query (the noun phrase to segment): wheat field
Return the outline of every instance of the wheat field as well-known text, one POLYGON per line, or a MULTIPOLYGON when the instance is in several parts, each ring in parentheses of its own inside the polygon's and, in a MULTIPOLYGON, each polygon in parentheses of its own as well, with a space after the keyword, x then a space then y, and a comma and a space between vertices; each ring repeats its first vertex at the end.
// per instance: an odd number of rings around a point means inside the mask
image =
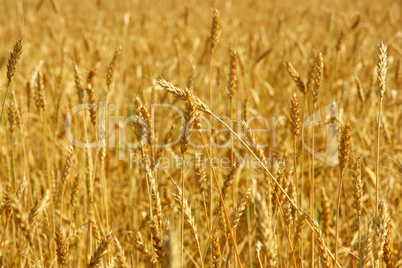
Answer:
POLYGON ((402 2, 396 1, 235 0, 231 1, 45 0, 0 1, 2 11, 0 33, 0 96, 1 106, 0 139, 0 267, 364 267, 402 267, 402 2))

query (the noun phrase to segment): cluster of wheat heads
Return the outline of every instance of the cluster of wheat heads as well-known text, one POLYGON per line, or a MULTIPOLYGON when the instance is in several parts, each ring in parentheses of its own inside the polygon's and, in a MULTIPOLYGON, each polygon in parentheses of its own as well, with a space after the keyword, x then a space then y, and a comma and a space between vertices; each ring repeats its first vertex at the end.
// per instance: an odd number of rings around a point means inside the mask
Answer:
POLYGON ((324 1, 318 5, 315 1, 216 1, 212 7, 210 1, 99 1, 23 0, 0 2, 4 12, 0 19, 0 102, 0 267, 358 267, 398 267, 402 265, 401 213, 402 171, 402 36, 402 5, 397 1, 374 2, 324 1))

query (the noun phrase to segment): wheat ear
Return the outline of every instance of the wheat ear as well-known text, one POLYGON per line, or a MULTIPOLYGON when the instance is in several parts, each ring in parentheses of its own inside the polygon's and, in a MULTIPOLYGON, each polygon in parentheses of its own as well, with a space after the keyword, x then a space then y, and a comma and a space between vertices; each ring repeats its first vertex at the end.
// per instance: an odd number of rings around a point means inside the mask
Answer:
POLYGON ((0 115, 0 124, 2 119, 4 110, 5 104, 12 80, 13 77, 16 71, 16 68, 20 60, 22 52, 22 38, 16 42, 14 46, 13 52, 10 53, 10 56, 8 60, 7 69, 7 89, 4 98, 0 115))
POLYGON ((55 235, 56 247, 56 253, 59 264, 62 268, 67 267, 68 267, 68 253, 69 253, 68 249, 68 245, 67 245, 62 232, 59 225, 57 223, 56 225, 55 235))
POLYGON ((212 22, 210 34, 210 54, 212 54, 214 50, 218 40, 219 34, 219 24, 220 18, 219 13, 217 9, 213 9, 212 12, 213 13, 212 18, 212 22))
POLYGON ((317 223, 315 220, 311 220, 311 225, 312 225, 314 229, 314 233, 318 241, 318 247, 317 249, 320 260, 322 267, 326 268, 330 268, 333 266, 332 265, 328 252, 328 250, 325 245, 324 238, 322 232, 319 228, 317 223))
POLYGON ((373 251, 374 259, 377 263, 377 267, 379 264, 381 256, 383 253, 383 249, 388 230, 388 217, 389 219, 388 209, 386 204, 385 201, 381 201, 378 209, 379 213, 378 216, 374 218, 373 222, 374 226, 373 245, 373 251))
POLYGON ((286 61, 285 64, 286 67, 288 72, 301 92, 306 95, 307 89, 304 83, 300 77, 298 72, 297 72, 293 66, 290 62, 286 61))
POLYGON ((392 244, 391 225, 391 218, 389 214, 387 214, 386 222, 387 228, 386 237, 385 235, 385 240, 383 248, 383 252, 382 256, 387 268, 391 268, 394 267, 393 258, 392 248, 392 244))
POLYGON ((107 94, 110 93, 111 89, 111 85, 113 80, 114 72, 118 60, 121 52, 122 48, 120 45, 117 50, 116 50, 112 59, 109 66, 106 81, 107 91, 107 94))

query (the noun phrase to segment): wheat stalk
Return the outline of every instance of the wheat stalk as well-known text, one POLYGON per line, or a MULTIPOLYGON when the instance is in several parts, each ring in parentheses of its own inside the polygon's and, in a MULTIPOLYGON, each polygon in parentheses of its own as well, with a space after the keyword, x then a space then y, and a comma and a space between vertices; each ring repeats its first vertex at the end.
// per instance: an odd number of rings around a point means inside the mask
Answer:
POLYGON ((210 54, 212 54, 214 50, 218 40, 219 34, 219 27, 220 29, 219 23, 220 19, 218 10, 216 8, 212 10, 213 15, 212 16, 212 21, 210 37, 210 54))
POLYGON ((13 77, 16 71, 17 66, 20 60, 22 52, 22 46, 23 48, 22 42, 22 38, 15 42, 13 52, 10 53, 10 56, 8 60, 7 69, 7 89, 4 98, 0 115, 0 122, 1 122, 3 115, 3 109, 4 111, 5 104, 12 80, 13 77))
POLYGON ((338 242, 337 244, 338 238, 338 231, 339 217, 339 213, 341 193, 341 186, 343 183, 343 174, 347 164, 348 164, 351 147, 351 126, 349 122, 348 120, 342 130, 342 134, 339 147, 339 159, 340 175, 338 191, 337 207, 336 212, 336 216, 335 239, 335 244, 336 242, 335 251, 335 263, 337 262, 338 242))
POLYGON ((353 185, 353 194, 355 201, 355 206, 357 213, 358 218, 359 244, 359 249, 360 251, 361 243, 361 217, 362 205, 363 189, 363 185, 361 176, 361 159, 359 156, 356 160, 354 167, 353 178, 354 176, 353 185))
POLYGON ((231 219, 231 225, 233 230, 234 230, 238 227, 241 217, 243 214, 247 203, 250 198, 251 194, 251 189, 249 188, 242 196, 240 199, 231 219))
POLYGON ((379 96, 379 108, 377 126, 377 131, 376 154, 376 170, 375 168, 376 174, 376 216, 378 216, 378 208, 379 186, 379 171, 380 165, 379 167, 380 139, 380 133, 381 123, 382 111, 383 99, 386 87, 386 76, 388 67, 387 66, 387 45, 386 47, 383 42, 378 45, 378 50, 377 73, 377 81, 379 96))
POLYGON ((387 268, 391 268, 394 267, 393 256, 392 242, 391 227, 391 218, 388 212, 386 219, 385 218, 387 228, 385 238, 383 249, 383 253, 382 256, 387 268))
POLYGON ((97 109, 95 94, 93 86, 93 79, 95 75, 95 70, 93 69, 91 69, 88 74, 87 76, 87 80, 85 90, 87 94, 90 105, 89 114, 90 112, 90 119, 92 124, 96 129, 97 121, 97 109))

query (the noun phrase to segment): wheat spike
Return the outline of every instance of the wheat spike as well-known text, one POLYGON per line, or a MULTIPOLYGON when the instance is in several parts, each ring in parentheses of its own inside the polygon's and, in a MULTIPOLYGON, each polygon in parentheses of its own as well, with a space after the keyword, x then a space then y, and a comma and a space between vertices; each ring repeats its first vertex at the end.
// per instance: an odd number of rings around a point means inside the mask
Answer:
POLYGON ((221 266, 221 253, 219 239, 218 233, 216 228, 214 228, 212 232, 212 239, 211 243, 212 249, 212 267, 215 268, 220 268, 221 266))
POLYGON ((364 268, 369 267, 372 262, 373 249, 372 234, 372 223, 370 220, 368 227, 367 233, 364 235, 359 253, 359 262, 358 267, 360 268, 364 268))
POLYGON ((228 87, 227 87, 229 98, 232 99, 235 93, 236 88, 237 84, 237 70, 238 60, 237 53, 234 49, 231 53, 230 62, 229 76, 228 83, 228 87))
MULTIPOLYGON (((185 101, 189 100, 188 96, 189 96, 188 90, 184 90, 175 86, 168 82, 163 79, 159 79, 161 80, 158 80, 158 83, 163 89, 179 98, 185 101)), ((211 113, 211 112, 207 106, 197 97, 196 96, 192 96, 192 98, 191 98, 198 107, 198 109, 202 111, 207 113, 211 113)))
POLYGON ((16 68, 20 60, 22 52, 22 48, 23 46, 22 41, 23 39, 22 38, 18 40, 15 43, 14 47, 13 52, 10 53, 10 56, 8 60, 7 70, 7 74, 8 84, 11 84, 12 79, 16 71, 16 68))
POLYGON ((45 89, 44 78, 41 72, 39 70, 38 73, 36 81, 36 89, 35 94, 34 96, 37 108, 40 110, 46 111, 46 102, 45 89))
POLYGON ((242 196, 240 199, 231 219, 231 225, 233 230, 234 230, 238 227, 240 220, 241 216, 242 216, 245 209, 247 203, 250 198, 251 194, 251 188, 249 188, 242 196))
POLYGON ((401 87, 402 85, 402 60, 400 59, 399 58, 396 69, 395 70, 395 82, 398 87, 401 87))
POLYGON ((13 214, 13 216, 16 222, 16 225, 20 228, 21 232, 27 240, 29 242, 31 242, 31 227, 27 216, 24 212, 18 199, 18 197, 10 192, 7 193, 7 198, 9 202, 10 208, 12 208, 13 214))
POLYGON ((290 112, 291 120, 290 125, 291 123, 291 127, 290 127, 292 135, 295 137, 299 135, 300 133, 300 124, 301 120, 300 115, 300 106, 296 93, 294 93, 291 101, 290 112))
POLYGON ((79 101, 80 104, 84 102, 84 87, 83 85, 81 72, 79 70, 77 65, 74 65, 74 71, 75 85, 79 101))
POLYGON ((212 54, 217 43, 219 34, 219 21, 220 19, 218 10, 216 8, 212 10, 213 15, 212 16, 212 21, 210 37, 210 53, 212 54))
POLYGON ((283 214, 283 219, 286 225, 289 227, 292 222, 293 218, 292 212, 292 208, 291 204, 287 201, 285 203, 284 201, 282 206, 283 214))
POLYGON ((194 86, 195 72, 195 65, 192 65, 190 69, 190 71, 188 77, 186 88, 190 90, 192 90, 194 86))
POLYGON ((264 152, 259 144, 257 139, 254 134, 251 130, 250 126, 244 121, 242 121, 241 124, 243 130, 248 139, 249 143, 251 143, 251 150, 255 153, 257 157, 259 157, 262 162, 265 163, 265 161, 266 161, 264 152))
POLYGON ((322 187, 322 196, 321 200, 322 214, 322 226, 323 232, 326 236, 328 238, 330 226, 330 206, 327 195, 326 194, 325 189, 326 188, 322 187))
POLYGON ((89 215, 89 221, 91 224, 93 234, 95 238, 98 243, 101 243, 101 234, 97 223, 95 219, 95 217, 92 210, 90 210, 89 215))
POLYGON ((303 81, 301 79, 298 72, 295 69, 291 63, 287 61, 285 61, 285 64, 288 72, 293 79, 300 91, 304 94, 306 94, 307 90, 305 85, 303 81))
POLYGON ((66 159, 65 165, 63 171, 61 180, 62 180, 63 185, 65 184, 70 174, 72 162, 72 159, 74 150, 74 146, 72 144, 69 148, 68 153, 66 159))
POLYGON ((306 222, 307 214, 306 215, 305 213, 300 216, 299 217, 297 223, 296 233, 294 237, 294 244, 293 242, 294 248, 298 248, 297 247, 300 241, 302 234, 303 233, 306 222))
POLYGON ((108 245, 111 243, 112 239, 112 231, 109 231, 102 240, 100 244, 92 256, 88 265, 88 268, 93 268, 97 267, 100 263, 102 258, 107 252, 108 245))
POLYGON ((313 227, 313 231, 318 241, 318 247, 317 249, 322 267, 328 268, 332 267, 332 263, 328 253, 328 250, 325 244, 323 234, 322 236, 322 231, 320 230, 316 221, 314 220, 312 220, 310 221, 313 227))
POLYGON ((111 86, 113 79, 114 71, 116 67, 116 64, 119 58, 122 48, 120 45, 117 50, 116 50, 112 59, 109 66, 106 80, 107 92, 110 92, 111 90, 111 86))
POLYGON ((171 140, 176 130, 175 125, 172 125, 169 132, 167 134, 163 140, 162 144, 159 147, 157 151, 153 162, 152 163, 152 168, 153 168, 158 165, 164 151, 166 150, 167 146, 167 145, 171 140))
POLYGON ((315 68, 316 75, 315 76, 315 82, 313 91, 314 103, 318 103, 318 99, 322 85, 323 76, 324 66, 324 62, 322 54, 319 52, 317 55, 315 62, 316 67, 315 68))
POLYGON ((353 185, 353 195, 355 199, 355 206, 359 220, 360 221, 362 207, 363 187, 361 169, 361 159, 359 156, 356 160, 354 167, 353 178, 354 176, 353 185))
POLYGON ((29 213, 28 220, 32 228, 34 224, 37 217, 39 213, 39 208, 40 210, 41 205, 37 199, 34 204, 29 213))
POLYGON ((12 133, 16 130, 14 129, 20 128, 21 124, 21 118, 19 110, 17 106, 15 97, 14 90, 11 90, 10 95, 11 100, 8 108, 7 111, 8 118, 10 122, 10 132, 12 133))
POLYGON ((345 37, 345 33, 346 32, 342 31, 339 36, 336 46, 336 52, 339 53, 342 48, 342 47, 344 43, 345 37))
POLYGON ((352 31, 358 27, 361 21, 361 17, 362 18, 361 14, 358 14, 356 17, 356 18, 354 22, 350 28, 350 31, 352 31))
POLYGON ((163 265, 164 256, 165 254, 165 250, 163 245, 162 232, 160 229, 156 215, 155 217, 154 215, 150 221, 149 220, 149 225, 153 242, 153 247, 155 251, 157 261, 160 267, 163 265))
POLYGON ((74 209, 77 203, 77 196, 80 180, 80 174, 76 175, 74 180, 72 189, 70 198, 70 202, 72 213, 73 215, 74 213, 74 209))
POLYGON ((162 210, 160 196, 159 194, 157 182, 150 168, 150 159, 146 159, 144 167, 146 172, 149 185, 151 191, 152 203, 152 209, 153 215, 155 215, 156 216, 158 220, 158 224, 162 227, 164 225, 163 220, 162 210))
POLYGON ((61 228, 60 230, 60 226, 57 224, 56 223, 55 239, 57 247, 56 249, 56 253, 58 261, 60 266, 64 268, 64 267, 68 267, 68 256, 69 252, 68 247, 65 240, 61 228))
POLYGON ((89 110, 91 122, 94 127, 96 127, 97 117, 97 108, 95 94, 93 87, 93 81, 92 81, 96 73, 94 69, 91 69, 89 73, 88 73, 86 86, 85 88, 85 92, 86 90, 88 96, 88 100, 90 104, 90 108, 89 110))
POLYGON ((204 193, 206 190, 206 173, 205 168, 202 162, 203 161, 198 160, 194 165, 194 175, 197 181, 198 188, 200 189, 201 193, 204 193))
POLYGON ((378 90, 380 98, 381 99, 383 98, 386 87, 386 76, 388 67, 387 64, 387 47, 382 41, 378 46, 378 51, 377 72, 377 78, 378 90))
MULTIPOLYGON (((230 190, 234 180, 235 180, 237 174, 241 165, 238 161, 232 168, 231 168, 229 172, 225 177, 221 191, 223 200, 224 201, 228 198, 229 190, 230 190)), ((219 214, 221 207, 222 209, 222 204, 220 201, 218 211, 219 214)))
POLYGON ((383 249, 385 241, 387 234, 388 228, 387 223, 388 225, 388 209, 386 204, 385 201, 381 201, 378 208, 379 212, 378 217, 374 218, 373 222, 374 226, 373 245, 373 252, 374 258, 375 260, 379 260, 383 252, 383 249))
POLYGON ((137 232, 136 237, 136 246, 137 250, 141 252, 143 254, 148 256, 151 255, 151 254, 147 245, 146 244, 144 239, 140 232, 137 232))
POLYGON ((382 256, 387 268, 391 268, 394 267, 393 258, 392 240, 391 229, 391 218, 389 214, 387 214, 386 222, 387 228, 384 244, 383 249, 383 254, 382 256))
POLYGON ((348 120, 342 130, 341 138, 340 141, 339 150, 340 170, 342 174, 348 164, 351 148, 351 126, 348 120))
POLYGON ((118 267, 123 268, 127 268, 126 262, 126 258, 124 252, 124 251, 121 246, 117 238, 115 236, 115 243, 117 247, 118 251, 118 252, 115 258, 115 261, 118 265, 118 267))
POLYGON ((73 231, 72 234, 67 237, 66 241, 65 241, 67 245, 71 245, 72 244, 83 234, 84 230, 87 226, 89 224, 85 223, 73 231))

